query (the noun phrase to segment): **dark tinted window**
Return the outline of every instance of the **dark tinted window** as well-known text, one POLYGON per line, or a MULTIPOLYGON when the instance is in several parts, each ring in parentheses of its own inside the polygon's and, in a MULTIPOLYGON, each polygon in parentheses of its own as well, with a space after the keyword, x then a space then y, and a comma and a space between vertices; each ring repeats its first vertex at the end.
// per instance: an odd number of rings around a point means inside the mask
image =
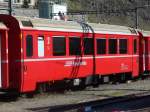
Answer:
POLYGON ((29 57, 33 56, 33 39, 32 35, 28 35, 26 38, 26 56, 29 57))
POLYGON ((148 55, 149 53, 149 43, 150 41, 148 40, 146 41, 145 42, 145 55, 148 55))
POLYGON ((66 55, 66 41, 64 37, 53 37, 53 55, 56 56, 61 56, 66 55))
POLYGON ((106 54, 106 39, 97 39, 97 54, 106 54))
POLYGON ((137 39, 134 39, 134 54, 138 53, 137 52, 137 39))
POLYGON ((81 53, 81 44, 80 46, 81 39, 79 38, 78 38, 73 37, 69 38, 69 51, 70 55, 80 55, 81 53))
POLYGON ((127 54, 127 39, 120 39, 119 42, 119 53, 122 54, 127 54))
POLYGON ((117 39, 109 39, 109 54, 117 54, 117 39))
POLYGON ((92 55, 93 53, 93 39, 91 38, 84 38, 84 54, 87 55, 92 55))

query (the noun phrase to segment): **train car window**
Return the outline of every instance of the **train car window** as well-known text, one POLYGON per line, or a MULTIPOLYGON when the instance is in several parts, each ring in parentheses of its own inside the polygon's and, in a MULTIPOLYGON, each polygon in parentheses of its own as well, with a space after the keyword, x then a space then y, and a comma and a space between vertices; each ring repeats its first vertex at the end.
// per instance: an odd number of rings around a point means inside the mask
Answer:
POLYGON ((81 55, 81 45, 80 42, 81 44, 81 39, 76 37, 70 37, 69 40, 69 54, 72 55, 81 55))
POLYGON ((53 55, 56 56, 62 56, 66 55, 66 41, 65 37, 53 37, 53 55))
POLYGON ((106 39, 97 39, 97 54, 106 54, 106 39))
POLYGON ((94 53, 93 48, 94 47, 93 44, 93 38, 84 38, 84 54, 87 55, 92 55, 94 53))
POLYGON ((138 53, 137 52, 137 39, 134 39, 134 54, 138 53))
POLYGON ((38 56, 40 57, 44 57, 44 37, 38 37, 38 56))
POLYGON ((27 35, 26 40, 26 56, 28 57, 32 57, 33 55, 33 39, 32 35, 27 35))
POLYGON ((109 39, 109 54, 117 54, 117 39, 109 39))
POLYGON ((127 54, 128 50, 127 52, 127 39, 119 39, 119 53, 122 54, 127 54))

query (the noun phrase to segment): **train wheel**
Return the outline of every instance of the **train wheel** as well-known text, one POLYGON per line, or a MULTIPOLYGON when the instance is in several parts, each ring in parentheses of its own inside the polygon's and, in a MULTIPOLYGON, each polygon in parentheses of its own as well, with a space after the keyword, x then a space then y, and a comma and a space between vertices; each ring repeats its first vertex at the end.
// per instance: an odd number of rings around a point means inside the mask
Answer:
POLYGON ((132 74, 133 73, 126 73, 125 76, 125 83, 129 83, 133 82, 134 77, 133 79, 132 74))
POLYGON ((30 92, 21 94, 19 95, 23 98, 32 98, 36 95, 35 94, 34 92, 30 92))
POLYGON ((42 84, 37 84, 37 87, 36 92, 40 94, 41 94, 45 92, 46 92, 46 84, 44 84, 40 83, 42 84))
POLYGON ((95 88, 99 87, 100 80, 99 79, 99 75, 97 75, 93 77, 93 81, 92 86, 95 88))
POLYGON ((85 78, 84 78, 82 79, 81 80, 81 81, 79 85, 79 88, 82 90, 86 88, 85 82, 85 78))
POLYGON ((26 98, 33 98, 35 94, 34 92, 31 92, 26 94, 26 98))

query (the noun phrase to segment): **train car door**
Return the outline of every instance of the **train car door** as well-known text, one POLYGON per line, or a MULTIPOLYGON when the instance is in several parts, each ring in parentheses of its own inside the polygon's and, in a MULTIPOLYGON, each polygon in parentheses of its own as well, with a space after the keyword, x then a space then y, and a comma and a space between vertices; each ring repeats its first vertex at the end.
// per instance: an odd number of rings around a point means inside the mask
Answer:
POLYGON ((145 39, 144 41, 144 37, 142 41, 144 42, 142 42, 143 44, 143 58, 142 56, 143 62, 143 73, 146 69, 146 59, 145 61, 146 57, 146 47, 147 43, 145 39))
POLYGON ((138 58, 139 54, 138 50, 139 52, 138 47, 138 40, 139 42, 138 38, 134 37, 133 40, 133 76, 136 77, 139 75, 139 56, 138 58))
POLYGON ((35 65, 33 64, 34 58, 33 60, 34 52, 33 54, 34 50, 33 52, 34 45, 33 47, 34 43, 34 40, 33 35, 30 31, 24 31, 23 34, 23 44, 24 42, 23 47, 23 52, 24 50, 23 55, 23 66, 24 70, 22 76, 22 83, 23 81, 21 91, 22 92, 32 91, 33 90, 35 85, 34 82, 34 78, 32 74, 33 72, 32 70, 35 65))
POLYGON ((144 55, 144 59, 145 65, 144 69, 145 67, 144 71, 146 71, 149 69, 148 65, 149 67, 149 55, 148 57, 149 53, 149 42, 148 38, 144 38, 145 40, 145 47, 144 45, 145 48, 144 53, 145 51, 144 55))
POLYGON ((149 58, 150 50, 150 35, 149 37, 150 33, 149 31, 146 31, 142 33, 143 35, 142 42, 141 46, 143 46, 143 69, 144 75, 149 75, 150 67, 150 56, 149 58))
POLYGON ((144 55, 143 53, 144 57, 143 55, 144 67, 144 75, 148 75, 150 73, 148 72, 150 69, 150 63, 149 65, 150 61, 150 56, 149 58, 150 50, 150 41, 148 36, 144 36, 144 55))

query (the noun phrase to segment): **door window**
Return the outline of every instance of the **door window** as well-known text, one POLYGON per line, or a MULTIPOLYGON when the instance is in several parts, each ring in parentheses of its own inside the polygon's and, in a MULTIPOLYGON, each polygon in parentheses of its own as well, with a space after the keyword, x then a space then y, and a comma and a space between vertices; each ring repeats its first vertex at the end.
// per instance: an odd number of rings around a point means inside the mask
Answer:
POLYGON ((38 56, 40 57, 44 57, 44 37, 38 37, 38 56))
POLYGON ((28 57, 32 57, 33 55, 33 39, 32 35, 27 35, 26 40, 26 56, 28 57))
POLYGON ((134 39, 134 47, 133 51, 134 49, 134 54, 138 53, 137 52, 137 39, 134 39))

